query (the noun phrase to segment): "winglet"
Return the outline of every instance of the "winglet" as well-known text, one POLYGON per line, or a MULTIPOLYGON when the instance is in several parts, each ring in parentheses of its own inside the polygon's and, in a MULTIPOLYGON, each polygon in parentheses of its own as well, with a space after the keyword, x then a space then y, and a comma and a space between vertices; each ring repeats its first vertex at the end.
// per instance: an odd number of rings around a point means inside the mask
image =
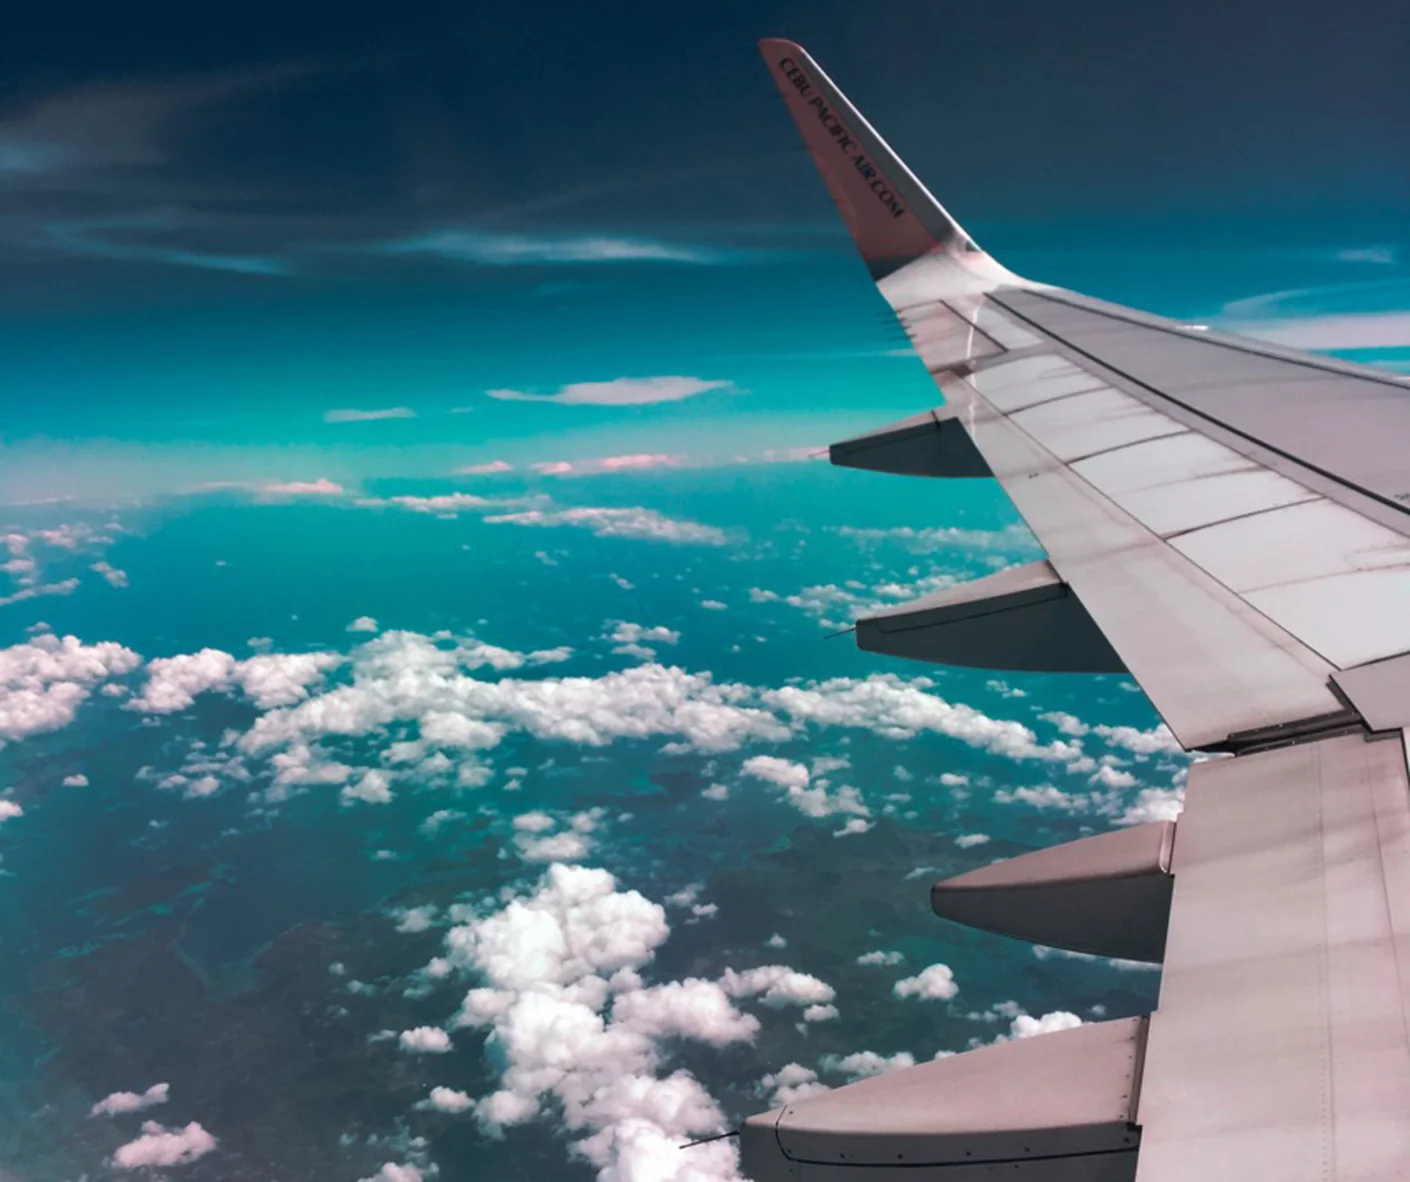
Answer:
POLYGON ((758 42, 764 60, 873 277, 878 279, 921 256, 939 251, 951 253, 977 252, 978 247, 854 107, 804 49, 788 40, 769 38, 758 42))

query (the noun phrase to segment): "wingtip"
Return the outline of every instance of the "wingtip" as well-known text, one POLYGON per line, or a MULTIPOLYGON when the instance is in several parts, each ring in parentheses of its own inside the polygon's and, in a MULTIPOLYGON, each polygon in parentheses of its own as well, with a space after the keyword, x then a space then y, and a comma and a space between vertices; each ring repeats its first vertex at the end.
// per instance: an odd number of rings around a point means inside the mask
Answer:
POLYGON ((853 238, 874 277, 878 279, 920 257, 938 250, 952 251, 968 246, 969 238, 853 106, 805 49, 788 39, 770 37, 758 41, 762 57, 853 238))

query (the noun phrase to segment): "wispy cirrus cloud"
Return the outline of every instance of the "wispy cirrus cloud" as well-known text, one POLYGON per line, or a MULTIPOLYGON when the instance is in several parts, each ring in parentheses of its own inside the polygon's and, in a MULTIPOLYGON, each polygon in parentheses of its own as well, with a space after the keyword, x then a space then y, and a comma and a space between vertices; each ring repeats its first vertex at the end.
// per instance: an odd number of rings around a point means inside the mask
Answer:
POLYGON ((392 508, 444 518, 454 518, 463 513, 480 514, 487 524, 548 528, 567 527, 587 530, 602 538, 623 538, 685 544, 726 545, 730 536, 722 529, 690 520, 670 517, 648 507, 558 506, 547 496, 489 498, 461 492, 427 496, 403 495, 386 498, 364 498, 354 503, 360 508, 392 508))
POLYGON ((1266 320, 1232 321, 1228 325, 1231 331, 1273 343, 1311 350, 1344 350, 1407 347, 1410 343, 1410 311, 1372 313, 1315 315, 1266 320))
POLYGON ((1336 260, 1341 262, 1364 263, 1379 265, 1395 265, 1399 260, 1399 252, 1396 247, 1389 245, 1373 245, 1338 250, 1335 254, 1336 260))
POLYGON ((361 422, 394 419, 410 419, 416 417, 416 412, 407 406, 373 409, 341 408, 324 411, 323 420, 327 423, 338 423, 361 422))
POLYGON ((489 475, 500 474, 514 470, 514 465, 502 460, 496 460, 487 462, 467 465, 459 467, 453 470, 452 475, 489 475))
POLYGON ((170 235, 181 227, 176 219, 164 210, 137 215, 52 223, 44 227, 49 243, 60 252, 76 256, 161 264, 260 276, 288 276, 294 273, 294 266, 286 260, 270 256, 229 254, 187 248, 150 239, 170 235))
POLYGON ((373 245, 368 252, 390 256, 427 256, 457 263, 490 266, 515 266, 652 262, 704 265, 726 261, 727 254, 702 247, 639 237, 591 233, 550 234, 523 232, 496 232, 468 229, 446 229, 373 245))
POLYGON ((325 477, 320 477, 313 481, 302 481, 272 482, 259 486, 259 491, 269 495, 286 496, 308 496, 323 497, 344 495, 346 491, 342 485, 325 477))
POLYGON ((684 454, 642 453, 574 460, 536 462, 529 465, 530 469, 539 474, 557 476, 607 474, 629 471, 635 471, 684 466, 690 458, 684 454))
POLYGON ((590 405, 609 406, 642 405, 679 401, 714 390, 734 390, 733 383, 727 380, 674 375, 640 378, 621 378, 605 381, 569 383, 550 395, 509 389, 493 389, 486 391, 487 396, 498 400, 543 402, 564 405, 590 405))
MULTIPOLYGON (((1270 292, 1227 303, 1216 319, 1219 328, 1282 345, 1313 350, 1403 349, 1410 344, 1410 279, 1400 276, 1270 292)), ((1342 254, 1367 256, 1359 261, 1394 264, 1395 256, 1383 257, 1381 252, 1391 248, 1369 248, 1342 254)))
POLYGON ((620 455, 531 461, 517 465, 502 460, 456 467, 450 474, 459 476, 496 475, 523 470, 539 476, 565 477, 620 474, 646 471, 703 469, 752 464, 798 463, 826 459, 826 448, 800 447, 796 448, 768 449, 754 453, 715 454, 665 453, 633 453, 620 455))

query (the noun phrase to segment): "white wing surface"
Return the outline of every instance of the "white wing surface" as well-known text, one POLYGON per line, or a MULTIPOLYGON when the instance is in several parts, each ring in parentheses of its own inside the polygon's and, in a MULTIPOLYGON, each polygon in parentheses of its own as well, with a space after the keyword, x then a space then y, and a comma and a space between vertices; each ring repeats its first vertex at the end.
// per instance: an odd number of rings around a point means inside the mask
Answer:
MULTIPOLYGON (((1403 729, 1410 725, 1410 388, 1391 374, 1209 331, 1028 281, 1008 272, 975 244, 798 45, 767 39, 762 54, 883 296, 937 384, 941 406, 831 448, 835 464, 927 477, 996 477, 1046 551, 1046 559, 900 606, 858 622, 859 643, 868 650, 974 667, 1130 674, 1186 750, 1232 754, 1193 768, 1184 813, 1172 833, 1090 838, 935 885, 935 910, 967 923, 1088 952, 1165 946, 1160 1006, 1148 1021, 1127 1025, 1100 1052, 1115 1064, 1128 1048, 1125 1122, 1135 1143, 1111 1144, 1110 1129, 1098 1120, 1064 1149, 1032 1150, 1052 1124, 1027 1086, 1013 1085, 1014 1105, 995 1101, 972 1128, 934 1121, 896 1099, 906 1087, 943 1108, 946 1096, 970 1090, 982 1051, 842 1090, 751 1119, 744 1132, 745 1164, 757 1181, 898 1175, 967 1182, 1020 1162, 1027 1179, 1135 1178, 1137 1182, 1312 1182, 1410 1177, 1410 791, 1403 729), (841 1120, 847 1092, 867 1118, 841 1120)), ((1072 1031, 1031 1041, 1046 1045, 1003 1060, 1012 1080, 1070 1055, 1071 1086, 1107 1097, 1124 1067, 1108 1066, 1072 1031)))

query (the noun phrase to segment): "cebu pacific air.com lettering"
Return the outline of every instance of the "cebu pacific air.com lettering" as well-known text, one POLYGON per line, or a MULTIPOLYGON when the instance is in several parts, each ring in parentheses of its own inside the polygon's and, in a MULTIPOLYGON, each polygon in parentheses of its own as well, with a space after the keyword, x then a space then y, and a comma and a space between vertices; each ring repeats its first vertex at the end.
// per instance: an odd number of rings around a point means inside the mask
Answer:
POLYGON ((895 219, 905 215, 906 208, 894 194, 886 177, 872 164, 840 121, 821 98, 813 94, 813 85, 791 57, 783 57, 778 63, 779 69, 816 113, 819 121, 833 139, 841 152, 848 156, 864 181, 895 219))

